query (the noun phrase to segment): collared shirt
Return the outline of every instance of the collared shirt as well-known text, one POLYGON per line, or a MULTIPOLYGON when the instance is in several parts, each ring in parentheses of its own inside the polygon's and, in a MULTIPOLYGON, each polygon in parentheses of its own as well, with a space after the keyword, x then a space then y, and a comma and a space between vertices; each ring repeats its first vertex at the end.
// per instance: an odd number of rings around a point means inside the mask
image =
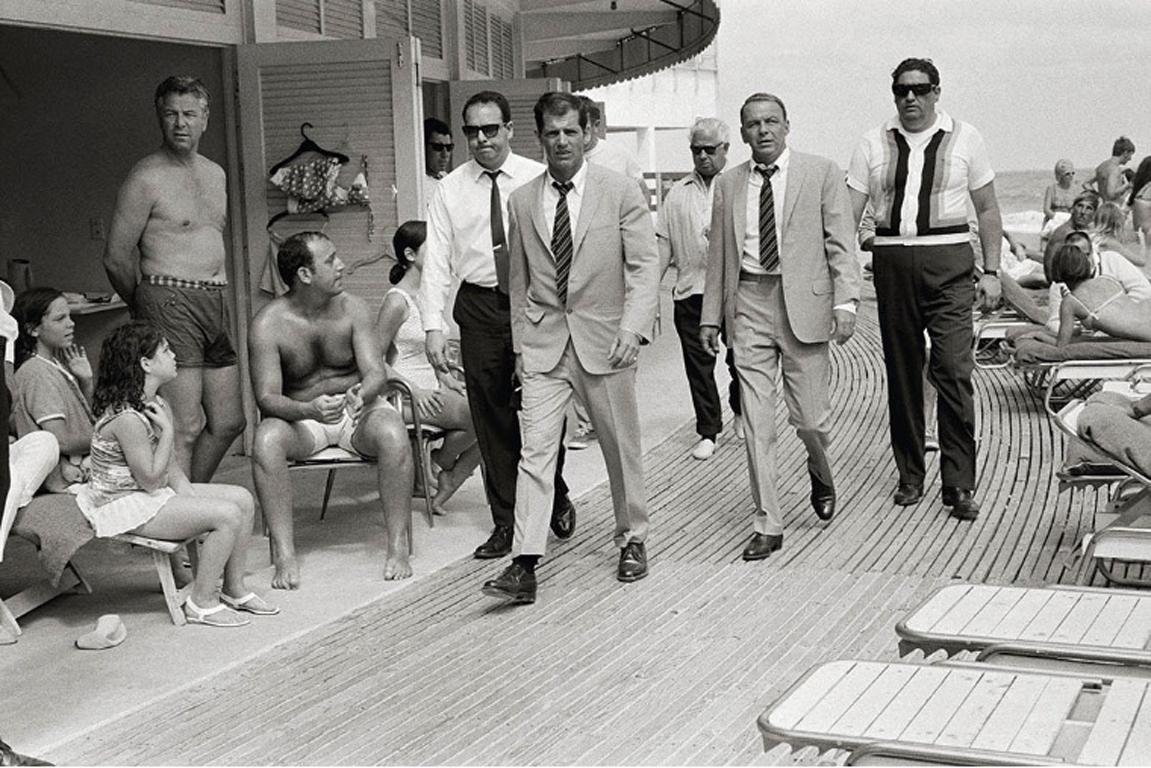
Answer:
POLYGON ((606 139, 600 139, 592 149, 585 151, 584 161, 598 165, 643 182, 643 170, 635 156, 620 143, 616 142, 610 142, 606 139))
MULTIPOLYGON (((760 195, 764 179, 753 161, 748 177, 745 238, 743 255, 741 261, 741 270, 754 274, 768 274, 760 262, 759 207, 760 195)), ((784 202, 786 192, 790 154, 790 149, 786 147, 774 163, 778 168, 770 179, 773 197, 776 240, 780 248, 782 264, 782 241, 779 230, 779 224, 782 219, 784 202)))
POLYGON ((673 291, 673 299, 678 300, 704 292, 714 187, 718 174, 709 184, 694 170, 692 173, 675 183, 664 199, 656 234, 665 241, 670 253, 670 265, 676 266, 677 276, 673 291))
MULTIPOLYGON (((566 194, 568 212, 571 231, 574 236, 585 192, 587 172, 587 165, 585 161, 570 180, 574 187, 566 194)), ((559 191, 551 184, 556 180, 551 176, 550 171, 546 173, 541 196, 541 203, 550 243, 550 239, 554 234, 556 207, 559 200, 559 191)))
POLYGON ((967 209, 970 193, 995 180, 982 136, 975 128, 940 111, 932 127, 917 133, 906 132, 896 116, 865 134, 854 151, 848 170, 848 187, 869 196, 876 220, 875 245, 933 245, 963 243, 968 241, 967 209))
MULTIPOLYGON (((425 266, 421 278, 420 295, 424 331, 444 330, 443 316, 453 274, 462 281, 485 287, 496 287, 497 281, 491 237, 490 199, 492 182, 482 167, 473 158, 443 178, 432 196, 428 212, 425 266)), ((506 230, 507 224, 507 200, 512 191, 539 175, 546 168, 539 162, 511 153, 499 170, 498 182, 506 230)))
MULTIPOLYGON (((1120 253, 1109 250, 1099 251, 1094 249, 1093 256, 1095 275, 1105 275, 1116 279, 1122 286, 1125 293, 1137 301, 1145 301, 1151 299, 1151 282, 1143 272, 1120 253)), ((1053 333, 1058 333, 1060 321, 1060 307, 1067 289, 1064 283, 1052 283, 1049 289, 1048 316, 1046 327, 1053 333)))

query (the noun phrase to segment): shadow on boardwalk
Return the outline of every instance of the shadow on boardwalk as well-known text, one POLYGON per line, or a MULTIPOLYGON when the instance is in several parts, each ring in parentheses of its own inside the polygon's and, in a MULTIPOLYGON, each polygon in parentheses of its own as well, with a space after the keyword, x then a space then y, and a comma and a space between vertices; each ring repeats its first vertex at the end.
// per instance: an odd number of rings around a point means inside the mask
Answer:
POLYGON ((781 416, 781 500, 785 508, 785 549, 764 563, 746 564, 738 558, 749 529, 750 502, 742 446, 727 440, 709 462, 694 462, 685 453, 694 435, 688 426, 645 456, 653 520, 650 578, 626 587, 615 581, 609 491, 602 485, 580 499, 580 528, 572 540, 556 546, 540 568, 540 600, 533 606, 508 608, 480 595, 478 586, 501 565, 466 560, 271 651, 240 669, 209 679, 58 747, 48 758, 64 763, 377 764, 748 764, 764 760, 754 718, 813 663, 840 657, 895 658, 897 619, 934 588, 953 579, 1031 584, 1076 581, 1067 555, 1093 524, 1093 510, 1105 500, 1090 490, 1058 495, 1056 476, 1063 446, 1017 378, 1007 371, 977 373, 980 492, 984 513, 974 524, 951 520, 939 503, 938 458, 929 460, 928 493, 921 505, 904 510, 889 504, 895 478, 887 442, 885 389, 873 305, 863 306, 858 339, 834 352, 835 466, 841 512, 830 525, 810 513, 802 447, 781 416))

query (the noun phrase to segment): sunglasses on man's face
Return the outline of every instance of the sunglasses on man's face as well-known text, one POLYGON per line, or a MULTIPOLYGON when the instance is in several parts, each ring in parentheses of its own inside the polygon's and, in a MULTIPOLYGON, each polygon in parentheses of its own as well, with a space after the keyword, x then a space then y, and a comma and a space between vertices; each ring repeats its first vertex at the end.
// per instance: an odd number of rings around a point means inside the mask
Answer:
POLYGON ((723 144, 713 145, 694 145, 690 145, 690 150, 693 156, 700 154, 702 152, 709 156, 714 156, 718 149, 724 146, 723 144))
POLYGON ((898 98, 905 98, 910 92, 919 97, 926 96, 934 90, 935 86, 930 83, 924 83, 906 84, 894 83, 891 88, 893 94, 898 98))
POLYGON ((428 149, 433 152, 451 152, 455 145, 451 143, 429 142, 427 145, 428 149))
POLYGON ((463 125, 463 132, 468 139, 475 139, 482 130, 485 137, 489 139, 493 138, 498 134, 500 129, 505 124, 501 123, 494 123, 477 126, 469 125, 463 125))

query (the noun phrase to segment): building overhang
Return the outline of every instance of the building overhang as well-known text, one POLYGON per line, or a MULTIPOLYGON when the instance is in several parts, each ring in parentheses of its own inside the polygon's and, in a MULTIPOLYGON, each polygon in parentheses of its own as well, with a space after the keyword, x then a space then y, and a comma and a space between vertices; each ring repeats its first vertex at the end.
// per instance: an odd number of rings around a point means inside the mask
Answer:
POLYGON ((525 68, 528 77, 557 77, 570 82, 575 91, 628 80, 670 67, 695 56, 712 42, 718 29, 719 11, 714 0, 520 0, 525 68))

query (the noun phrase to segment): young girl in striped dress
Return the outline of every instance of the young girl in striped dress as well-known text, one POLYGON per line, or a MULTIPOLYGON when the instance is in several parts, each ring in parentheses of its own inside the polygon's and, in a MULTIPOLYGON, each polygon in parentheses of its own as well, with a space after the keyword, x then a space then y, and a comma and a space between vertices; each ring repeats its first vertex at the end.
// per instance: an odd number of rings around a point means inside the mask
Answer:
POLYGON ((76 497, 80 507, 100 538, 128 532, 151 538, 177 541, 205 534, 192 588, 184 607, 188 622, 220 627, 242 626, 249 622, 243 614, 270 615, 279 611, 245 586, 245 555, 254 512, 253 498, 247 489, 234 485, 190 483, 174 459, 172 417, 169 405, 157 394, 157 388, 176 377, 176 358, 158 329, 143 322, 131 322, 115 330, 103 344, 92 409, 100 416, 93 428, 90 478, 76 497), (222 574, 223 592, 216 588, 222 574))

